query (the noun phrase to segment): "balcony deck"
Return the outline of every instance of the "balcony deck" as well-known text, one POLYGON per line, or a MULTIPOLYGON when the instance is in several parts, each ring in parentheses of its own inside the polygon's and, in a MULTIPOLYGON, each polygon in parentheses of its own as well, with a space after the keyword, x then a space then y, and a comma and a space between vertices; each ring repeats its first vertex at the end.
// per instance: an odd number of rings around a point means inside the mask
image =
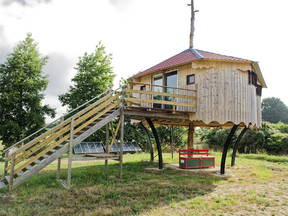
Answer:
POLYGON ((156 124, 167 125, 171 125, 188 126, 190 121, 189 118, 190 115, 195 113, 197 109, 197 90, 193 89, 179 88, 167 86, 153 85, 145 83, 134 82, 130 82, 127 87, 126 92, 125 100, 127 104, 125 111, 125 115, 130 116, 130 118, 138 120, 142 120, 146 118, 152 118, 156 124))
POLYGON ((126 93, 126 101, 129 108, 133 107, 154 109, 157 110, 172 111, 173 113, 178 112, 191 112, 195 113, 197 106, 197 90, 193 89, 179 88, 167 86, 154 85, 143 83, 130 82, 127 88, 126 93))

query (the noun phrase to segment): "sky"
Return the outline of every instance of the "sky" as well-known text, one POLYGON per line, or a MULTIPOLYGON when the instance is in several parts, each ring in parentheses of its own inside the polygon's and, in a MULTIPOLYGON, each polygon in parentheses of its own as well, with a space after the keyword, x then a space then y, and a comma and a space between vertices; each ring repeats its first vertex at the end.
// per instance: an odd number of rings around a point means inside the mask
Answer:
MULTIPOLYGON (((49 84, 45 94, 45 103, 56 109, 58 116, 67 110, 61 106, 58 99, 58 95, 63 94, 71 84, 70 80, 77 73, 74 69, 79 57, 86 52, 94 52, 97 42, 102 41, 108 52, 113 54, 113 67, 116 74, 115 87, 121 78, 127 78, 138 72, 148 68, 184 50, 189 47, 190 15, 190 9, 187 5, 190 0, 93 0, 0 0, 0 63, 4 62, 6 56, 20 40, 23 40, 28 32, 32 33, 33 37, 39 44, 41 54, 49 56, 49 60, 43 71, 48 75, 49 84)), ((288 49, 288 32, 287 27, 288 15, 287 11, 288 5, 287 0, 195 0, 195 9, 201 11, 196 14, 194 48, 258 61, 267 84, 268 88, 263 90, 263 97, 278 97, 288 105, 287 87, 288 73, 286 65, 288 49)))

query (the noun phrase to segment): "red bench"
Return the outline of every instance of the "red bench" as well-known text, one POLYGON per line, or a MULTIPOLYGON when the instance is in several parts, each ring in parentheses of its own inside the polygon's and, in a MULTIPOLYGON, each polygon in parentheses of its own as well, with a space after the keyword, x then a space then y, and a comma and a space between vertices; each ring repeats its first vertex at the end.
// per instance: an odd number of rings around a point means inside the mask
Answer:
POLYGON ((215 167, 215 157, 208 156, 210 155, 209 150, 204 150, 186 149, 182 149, 184 150, 179 150, 179 167, 185 169, 208 168, 215 167), (196 154, 196 158, 195 156, 196 154))

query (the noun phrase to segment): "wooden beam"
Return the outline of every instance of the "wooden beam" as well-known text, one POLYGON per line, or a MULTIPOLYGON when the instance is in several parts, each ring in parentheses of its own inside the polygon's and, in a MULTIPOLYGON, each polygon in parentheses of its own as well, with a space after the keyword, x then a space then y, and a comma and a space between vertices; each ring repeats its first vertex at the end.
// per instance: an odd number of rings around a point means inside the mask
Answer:
POLYGON ((120 159, 119 157, 120 161, 120 178, 122 178, 123 172, 123 153, 124 137, 124 127, 125 122, 123 108, 121 108, 120 121, 121 125, 120 134, 120 159))
POLYGON ((161 145, 159 137, 156 129, 151 119, 150 118, 146 118, 146 120, 148 123, 151 129, 154 136, 155 141, 157 146, 158 154, 159 169, 163 169, 163 159, 161 145))
POLYGON ((135 102, 146 103, 150 103, 169 105, 182 106, 196 108, 196 104, 191 104, 179 102, 168 101, 160 100, 149 99, 133 98, 126 98, 125 101, 128 102, 132 102, 137 103, 135 102))
MULTIPOLYGON (((110 145, 108 147, 108 152, 106 153, 110 153, 111 148, 116 139, 117 135, 121 125, 121 116, 120 117, 120 119, 117 125, 116 130, 115 129, 113 136, 112 134, 112 139, 110 145)), ((119 115, 123 115, 121 114, 119 115)))
POLYGON ((226 160, 228 149, 232 141, 234 135, 238 127, 239 126, 234 124, 228 136, 224 145, 222 154, 221 163, 220 174, 223 175, 225 174, 225 166, 226 160))
POLYGON ((233 150, 231 158, 231 166, 232 168, 235 164, 236 156, 238 150, 239 144, 242 138, 248 129, 248 127, 244 127, 241 132, 237 138, 237 139, 233 147, 233 150))
POLYGON ((74 124, 74 119, 72 118, 71 122, 70 131, 70 135, 69 148, 68 159, 67 180, 67 187, 70 188, 71 186, 71 182, 72 162, 73 144, 74 124))
POLYGON ((195 100, 198 98, 195 96, 193 96, 181 94, 172 94, 164 92, 147 91, 140 90, 128 89, 127 88, 127 93, 135 93, 142 94, 155 95, 166 96, 176 98, 191 99, 195 100))
MULTIPOLYGON (((108 153, 109 143, 109 124, 110 123, 106 124, 106 136, 105 145, 106 153, 108 153)), ((108 160, 105 160, 105 170, 107 170, 108 164, 108 160)))
POLYGON ((145 110, 145 111, 127 110, 127 109, 124 111, 125 115, 130 116, 137 116, 143 119, 147 117, 148 118, 165 119, 178 120, 176 119, 183 120, 189 120, 189 115, 185 113, 181 114, 179 113, 175 114, 169 113, 157 112, 149 111, 149 112, 145 110))

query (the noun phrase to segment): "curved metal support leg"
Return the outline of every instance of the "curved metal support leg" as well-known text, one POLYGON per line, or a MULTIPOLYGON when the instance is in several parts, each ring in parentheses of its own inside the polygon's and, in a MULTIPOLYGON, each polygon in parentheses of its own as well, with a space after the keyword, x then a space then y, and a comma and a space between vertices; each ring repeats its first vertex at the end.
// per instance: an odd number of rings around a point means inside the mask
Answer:
POLYGON ((245 126, 242 130, 237 139, 233 147, 233 150, 231 160, 231 166, 232 168, 235 164, 236 155, 237 153, 239 144, 242 138, 248 129, 249 128, 245 126))
POLYGON ((156 129, 151 119, 150 118, 146 118, 146 120, 148 123, 152 131, 157 147, 158 153, 159 169, 163 169, 163 162, 162 151, 159 137, 156 129))
POLYGON ((235 133, 238 127, 239 126, 234 124, 228 136, 224 145, 222 154, 221 163, 220 174, 223 175, 225 174, 225 166, 226 160, 228 149, 232 141, 233 136, 235 133))
POLYGON ((150 162, 153 162, 154 160, 154 153, 153 146, 150 135, 148 130, 142 122, 141 121, 140 125, 143 130, 147 136, 148 138, 149 147, 150 155, 150 162))

